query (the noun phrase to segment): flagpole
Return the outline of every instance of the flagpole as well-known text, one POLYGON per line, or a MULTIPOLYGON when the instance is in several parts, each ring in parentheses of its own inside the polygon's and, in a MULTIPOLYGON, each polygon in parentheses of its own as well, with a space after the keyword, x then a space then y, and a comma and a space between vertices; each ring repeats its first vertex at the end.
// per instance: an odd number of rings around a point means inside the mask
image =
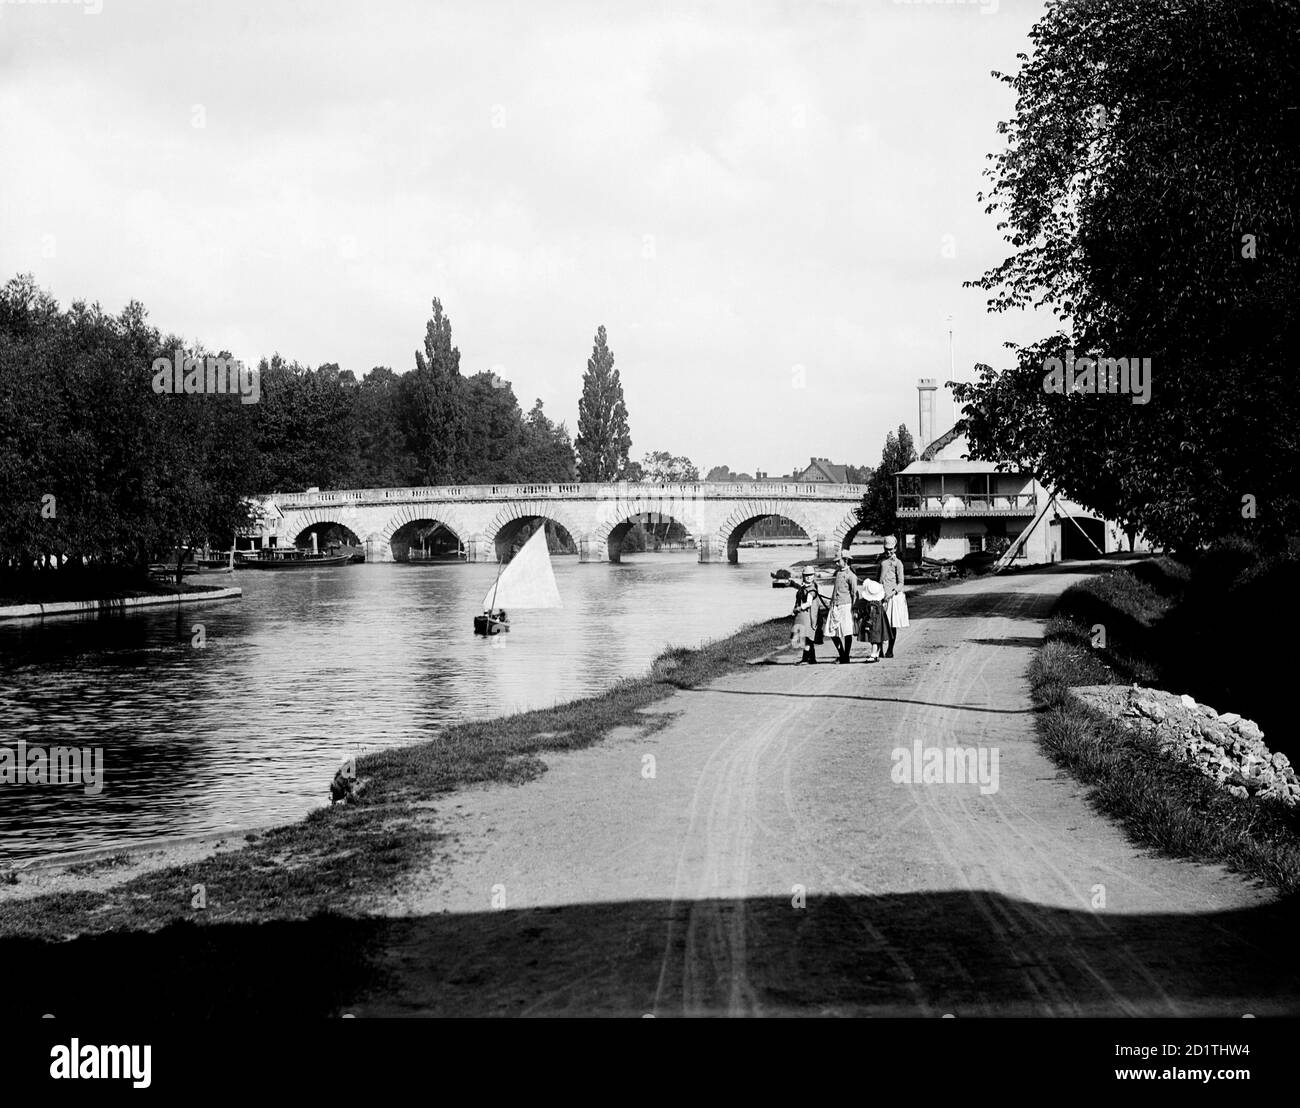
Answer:
MULTIPOLYGON (((953 338, 953 317, 951 313, 947 316, 950 358, 950 366, 949 381, 955 380, 955 368, 953 338)), ((955 398, 952 397, 951 389, 949 389, 952 406, 952 417, 955 425, 956 421, 955 408, 955 398)))

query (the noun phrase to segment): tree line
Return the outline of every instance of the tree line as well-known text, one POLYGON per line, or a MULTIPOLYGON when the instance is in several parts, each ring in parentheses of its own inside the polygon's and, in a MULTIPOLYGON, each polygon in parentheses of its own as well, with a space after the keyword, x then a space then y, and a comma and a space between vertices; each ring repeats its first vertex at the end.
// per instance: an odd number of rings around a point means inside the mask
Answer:
POLYGON ((630 438, 621 386, 601 327, 585 381, 579 440, 547 416, 539 399, 524 413, 509 382, 490 372, 463 376, 448 317, 437 299, 413 369, 403 374, 379 365, 361 379, 331 363, 312 368, 275 354, 258 362, 256 403, 233 392, 192 394, 153 381, 154 363, 215 358, 234 364, 229 351, 213 352, 149 325, 144 306, 134 300, 117 315, 79 301, 65 309, 29 275, 19 275, 0 288, 0 573, 46 568, 141 568, 178 546, 228 546, 237 531, 253 522, 253 496, 312 487, 374 487, 470 483, 565 482, 627 472, 630 438))
POLYGON ((0 290, 0 570, 18 574, 56 566, 100 569, 143 565, 174 544, 211 535, 226 542, 248 518, 246 498, 255 488, 259 462, 254 425, 237 394, 197 397, 164 395, 151 388, 150 365, 183 345, 176 336, 164 336, 148 324, 143 306, 134 300, 116 316, 78 301, 65 311, 27 275, 13 279, 0 290))

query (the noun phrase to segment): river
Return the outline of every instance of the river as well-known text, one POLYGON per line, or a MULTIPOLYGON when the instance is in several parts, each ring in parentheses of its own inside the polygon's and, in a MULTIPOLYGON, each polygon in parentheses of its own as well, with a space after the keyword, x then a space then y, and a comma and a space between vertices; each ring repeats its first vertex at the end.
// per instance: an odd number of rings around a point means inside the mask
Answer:
POLYGON ((104 618, 0 624, 0 742, 104 748, 104 787, 97 796, 78 785, 0 784, 0 863, 39 855, 290 821, 327 802, 329 781, 345 757, 428 739, 451 723, 558 703, 599 691, 618 679, 644 673, 652 659, 669 645, 693 646, 790 610, 793 594, 770 588, 769 571, 811 555, 811 547, 742 549, 742 565, 698 565, 695 553, 633 555, 621 564, 579 564, 576 556, 553 559, 563 608, 513 613, 511 633, 487 639, 471 634, 472 618, 497 569, 491 564, 371 564, 287 572, 236 572, 243 599, 104 618), (203 624, 204 646, 195 646, 195 624, 203 624))

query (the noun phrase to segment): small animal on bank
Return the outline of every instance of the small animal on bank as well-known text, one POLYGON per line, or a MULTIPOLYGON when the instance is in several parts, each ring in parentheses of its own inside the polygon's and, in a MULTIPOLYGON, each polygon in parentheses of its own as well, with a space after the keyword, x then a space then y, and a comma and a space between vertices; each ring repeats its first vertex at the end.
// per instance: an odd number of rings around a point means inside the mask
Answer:
POLYGON ((352 799, 355 792, 355 771, 353 762, 349 759, 337 771, 330 785, 331 804, 352 799))

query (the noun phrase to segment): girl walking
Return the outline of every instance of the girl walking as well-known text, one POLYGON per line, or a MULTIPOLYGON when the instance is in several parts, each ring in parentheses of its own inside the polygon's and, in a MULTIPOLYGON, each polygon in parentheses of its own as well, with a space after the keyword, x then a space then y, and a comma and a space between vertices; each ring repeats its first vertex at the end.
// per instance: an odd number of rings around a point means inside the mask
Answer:
POLYGON ((884 537, 884 551, 881 557, 880 582, 885 592, 884 609, 888 625, 888 646, 881 656, 885 658, 893 658, 898 629, 909 626, 908 611, 903 587, 904 583, 903 565, 897 554, 897 537, 890 535, 884 537))
POLYGON ((791 648, 802 649, 802 655, 798 664, 816 664, 815 644, 817 629, 823 605, 817 586, 815 569, 811 566, 804 568, 801 584, 796 595, 794 611, 795 618, 792 630, 791 648))
POLYGON ((858 596, 859 586, 856 576, 850 567, 847 550, 839 554, 837 569, 834 578, 830 612, 827 621, 826 633, 830 635, 839 655, 838 664, 849 664, 854 632, 853 605, 858 596))
POLYGON ((858 632, 859 638, 870 644, 870 653, 867 659, 868 663, 878 661, 882 655, 889 633, 889 625, 884 608, 884 588, 870 577, 862 581, 860 597, 856 608, 858 632))

